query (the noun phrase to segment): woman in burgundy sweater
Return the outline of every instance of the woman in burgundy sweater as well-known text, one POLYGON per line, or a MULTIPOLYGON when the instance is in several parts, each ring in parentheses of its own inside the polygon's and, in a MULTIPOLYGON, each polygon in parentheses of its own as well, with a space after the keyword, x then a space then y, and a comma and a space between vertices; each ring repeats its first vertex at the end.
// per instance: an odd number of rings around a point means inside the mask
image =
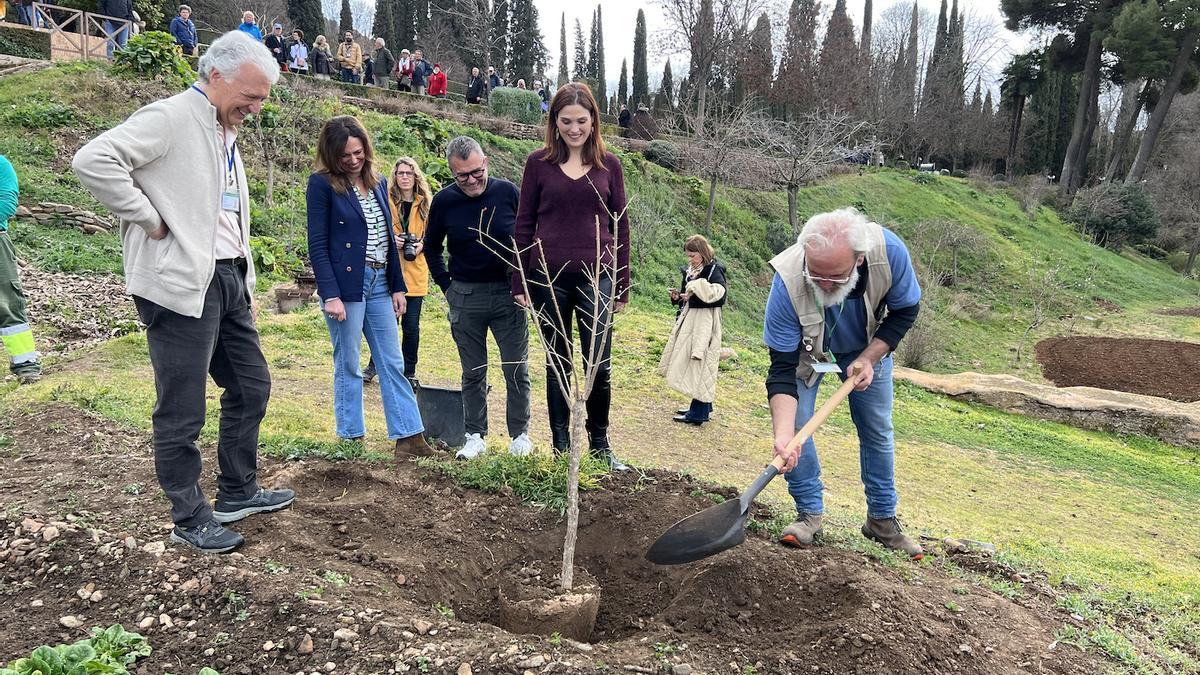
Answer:
POLYGON ((616 471, 628 469, 615 457, 609 442, 611 316, 629 301, 629 227, 623 176, 619 160, 605 148, 599 132, 599 111, 591 90, 582 83, 569 83, 560 88, 550 103, 544 147, 529 155, 524 168, 514 238, 528 277, 530 298, 526 298, 519 274, 513 277, 513 295, 522 306, 532 302, 547 350, 547 400, 553 444, 556 454, 570 450, 570 402, 563 396, 552 360, 571 377, 572 321, 574 317, 584 349, 585 368, 596 363, 596 375, 586 405, 590 451, 616 471))

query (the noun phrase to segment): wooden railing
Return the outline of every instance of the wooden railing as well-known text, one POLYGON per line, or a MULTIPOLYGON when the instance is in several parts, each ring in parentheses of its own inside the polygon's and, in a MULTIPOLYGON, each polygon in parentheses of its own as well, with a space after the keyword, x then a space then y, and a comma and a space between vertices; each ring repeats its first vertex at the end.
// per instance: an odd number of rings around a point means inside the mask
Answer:
POLYGON ((34 2, 33 6, 36 16, 44 27, 51 32, 51 58, 55 60, 106 59, 109 40, 115 42, 121 31, 125 31, 126 40, 132 36, 132 22, 124 19, 41 2, 34 2), (110 31, 105 29, 105 22, 109 22, 114 28, 110 31))

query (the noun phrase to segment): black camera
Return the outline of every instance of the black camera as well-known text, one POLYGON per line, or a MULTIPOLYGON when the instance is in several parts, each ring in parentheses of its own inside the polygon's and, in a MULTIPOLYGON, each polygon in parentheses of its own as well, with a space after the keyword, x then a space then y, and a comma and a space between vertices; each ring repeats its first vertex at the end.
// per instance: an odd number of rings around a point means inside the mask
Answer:
POLYGON ((418 236, 408 233, 400 235, 403 243, 402 252, 404 260, 412 262, 417 258, 416 245, 420 240, 418 236))

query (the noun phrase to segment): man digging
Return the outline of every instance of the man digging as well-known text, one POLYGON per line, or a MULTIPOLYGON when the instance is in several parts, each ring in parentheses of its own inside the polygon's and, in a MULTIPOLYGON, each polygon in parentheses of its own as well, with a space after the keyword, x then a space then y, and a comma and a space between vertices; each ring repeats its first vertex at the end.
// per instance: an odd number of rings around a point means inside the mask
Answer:
POLYGON ((821 531, 824 512, 820 463, 811 437, 797 452, 785 449, 797 431, 812 417, 819 384, 825 372, 838 372, 840 378, 860 367, 848 402, 860 445, 860 468, 868 509, 862 535, 892 549, 901 550, 918 560, 924 555, 919 543, 904 534, 895 514, 898 500, 894 478, 892 351, 917 318, 921 293, 907 248, 899 237, 850 208, 812 216, 804 226, 797 242, 769 262, 776 272, 765 312, 764 340, 770 350, 770 367, 766 382, 774 433, 774 452, 786 462, 783 469, 799 518, 782 531, 781 542, 794 547, 810 546, 821 531))

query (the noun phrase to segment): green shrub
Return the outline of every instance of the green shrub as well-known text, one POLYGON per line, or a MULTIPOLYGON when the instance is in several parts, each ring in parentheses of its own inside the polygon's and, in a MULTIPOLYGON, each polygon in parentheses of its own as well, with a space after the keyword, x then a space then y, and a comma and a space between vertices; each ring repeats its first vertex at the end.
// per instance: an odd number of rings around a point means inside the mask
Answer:
POLYGON ((51 50, 50 33, 4 25, 0 25, 0 53, 25 58, 47 60, 51 59, 51 50))
POLYGON ((913 176, 912 179, 915 183, 922 185, 929 185, 934 183, 936 179, 934 174, 930 173, 920 172, 913 176))
POLYGON ((961 169, 956 169, 952 171, 952 176, 956 178, 967 178, 967 172, 961 169))
POLYGON ((899 160, 894 163, 894 168, 898 170, 902 170, 906 171, 910 169, 910 164, 905 160, 899 160))
POLYGON ((288 250, 286 246, 275 238, 263 236, 253 236, 249 238, 256 271, 262 276, 277 278, 286 278, 298 272, 303 268, 303 264, 295 254, 288 250))
POLYGON ((682 167, 682 158, 677 146, 669 141, 661 140, 652 140, 648 145, 643 152, 643 154, 647 160, 662 167, 672 171, 680 171, 682 167))
POLYGON ((1168 259, 1169 255, 1168 251, 1156 245, 1147 242, 1143 242, 1132 246, 1136 251, 1154 260, 1164 261, 1168 259))
POLYGON ((488 98, 488 103, 494 114, 512 119, 520 123, 536 125, 541 124, 543 117, 540 98, 535 91, 519 89, 512 87, 500 87, 491 91, 488 98))
POLYGON ((3 114, 3 120, 6 125, 23 127, 27 129, 40 130, 55 129, 68 126, 78 121, 77 112, 70 106, 55 102, 29 100, 7 110, 3 114))
POLYGON ((1066 215, 1088 236, 1098 245, 1117 250, 1125 244, 1136 246, 1155 237, 1160 224, 1159 217, 1150 198, 1142 186, 1116 183, 1107 183, 1079 191, 1066 215))
POLYGON ((789 223, 779 222, 768 222, 766 228, 766 242, 772 253, 778 254, 795 243, 797 239, 796 235, 789 223))
POLYGON ((195 81, 196 75, 187 60, 183 58, 171 35, 160 31, 150 31, 132 37, 127 43, 125 49, 114 52, 115 71, 156 79, 160 79, 167 83, 181 88, 195 81))

